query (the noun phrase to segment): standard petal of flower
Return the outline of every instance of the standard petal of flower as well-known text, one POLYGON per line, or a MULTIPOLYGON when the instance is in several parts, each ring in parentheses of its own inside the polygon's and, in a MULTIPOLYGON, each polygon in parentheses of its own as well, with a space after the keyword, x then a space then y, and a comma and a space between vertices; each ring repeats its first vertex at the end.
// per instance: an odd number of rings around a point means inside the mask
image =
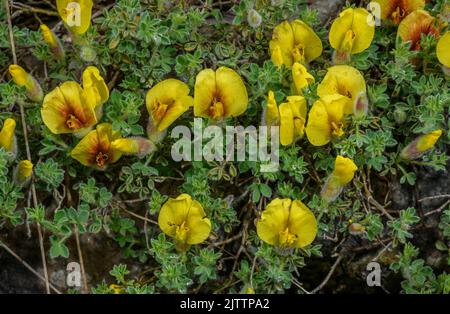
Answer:
POLYGON ((432 148, 442 135, 442 130, 435 130, 425 135, 421 136, 417 143, 417 148, 420 152, 424 152, 432 148))
POLYGON ((189 230, 187 238, 186 243, 191 245, 201 243, 205 241, 209 236, 211 229, 211 221, 207 218, 205 213, 200 203, 196 200, 192 200, 191 207, 190 207, 186 222, 186 225, 189 230))
POLYGON ((96 166, 96 159, 98 152, 99 138, 96 130, 91 131, 84 137, 82 139, 70 153, 71 157, 75 159, 85 166, 96 166))
POLYGON ((211 69, 205 69, 200 71, 196 77, 195 85, 194 98, 194 115, 200 117, 209 117, 209 109, 214 100, 216 93, 216 73, 211 69))
POLYGON ((70 30, 76 34, 80 35, 85 33, 88 29, 90 27, 92 11, 93 1, 91 0, 58 0, 56 1, 58 13, 65 24, 70 30))
POLYGON ((289 223, 288 227, 290 231, 297 236, 296 240, 293 246, 298 248, 302 248, 312 243, 317 235, 317 223, 316 219, 314 215, 307 206, 298 200, 294 200, 290 208, 289 223))
POLYGON ((436 19, 432 16, 425 10, 416 10, 403 19, 398 28, 397 37, 401 38, 403 42, 411 42, 411 50, 420 50, 421 44, 421 38, 422 34, 431 34, 437 37, 439 34, 439 28, 435 25, 436 19))
POLYGON ((267 107, 266 107, 264 119, 267 126, 272 126, 276 124, 278 122, 279 118, 279 111, 273 91, 269 91, 268 96, 267 103, 267 107))
POLYGON ((324 103, 320 99, 314 103, 311 109, 308 116, 308 121, 306 129, 306 134, 309 141, 312 145, 317 146, 321 146, 325 145, 330 142, 331 138, 331 129, 329 120, 327 110, 324 103))
POLYGON ((162 206, 158 218, 158 224, 163 232, 169 236, 175 238, 176 234, 177 227, 183 224, 186 220, 188 212, 192 202, 192 198, 186 194, 182 194, 175 199, 171 198, 162 206))
POLYGON ((273 32, 272 39, 269 44, 269 47, 272 57, 278 46, 281 51, 283 63, 288 67, 292 66, 293 62, 292 50, 294 46, 294 36, 292 27, 288 21, 285 21, 274 28, 273 32))
POLYGON ((436 49, 437 56, 440 63, 444 65, 445 67, 450 68, 450 31, 447 31, 439 40, 436 49))
POLYGON ((295 43, 302 43, 304 46, 304 55, 306 63, 309 63, 314 60, 321 56, 323 49, 322 43, 320 39, 316 33, 307 24, 300 20, 294 20, 291 24, 293 30, 294 38, 295 43))
POLYGON ((225 67, 220 67, 216 72, 216 84, 217 92, 220 97, 220 100, 224 106, 225 111, 224 112, 224 117, 233 117, 238 116, 242 114, 246 111, 248 103, 248 95, 246 87, 241 77, 233 70, 229 68, 225 67))

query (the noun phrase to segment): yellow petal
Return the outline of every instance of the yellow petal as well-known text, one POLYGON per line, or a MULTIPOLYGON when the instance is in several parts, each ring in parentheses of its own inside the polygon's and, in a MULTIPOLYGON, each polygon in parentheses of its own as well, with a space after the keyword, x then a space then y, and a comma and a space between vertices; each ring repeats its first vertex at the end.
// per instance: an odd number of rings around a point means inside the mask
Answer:
POLYGON ((442 35, 437 44, 436 51, 437 56, 440 63, 444 65, 446 67, 450 68, 450 31, 448 31, 443 35, 442 35))
POLYGON ((269 244, 274 245, 279 245, 280 233, 284 231, 288 225, 289 214, 290 210, 289 209, 292 201, 288 199, 282 199, 276 198, 270 202, 262 213, 261 218, 257 223, 257 233, 260 239, 269 244))
POLYGON ((7 119, 6 119, 0 132, 0 147, 4 148, 5 150, 9 152, 13 151, 14 147, 14 134, 16 126, 16 121, 10 118, 9 118, 7 119))
POLYGON ((348 8, 340 13, 339 17, 335 19, 331 27, 329 35, 329 40, 331 45, 334 49, 339 51, 346 48, 343 48, 348 45, 349 35, 351 33, 351 38, 350 53, 355 54, 359 53, 367 49, 371 45, 375 32, 375 24, 373 21, 373 16, 366 10, 362 8, 348 8))
POLYGON ((85 136, 81 140, 70 153, 71 157, 75 159, 85 166, 96 166, 96 159, 98 152, 98 146, 99 140, 98 135, 96 130, 91 131, 85 136))
POLYGON ((289 223, 288 227, 289 227, 290 232, 296 235, 296 240, 293 246, 297 248, 302 248, 312 243, 317 235, 317 223, 316 219, 314 215, 306 205, 299 200, 294 200, 290 208, 289 223))
POLYGON ((45 96, 41 110, 41 115, 45 125, 49 128, 52 133, 57 134, 79 132, 90 128, 97 123, 97 118, 94 109, 87 100, 87 97, 85 92, 78 83, 69 81, 70 82, 65 82, 45 96))
POLYGON ((399 22, 409 14, 416 10, 424 8, 425 4, 425 0, 404 0, 400 1, 396 0, 375 0, 372 2, 379 4, 381 10, 381 14, 380 18, 384 20, 384 19, 388 19, 392 20, 395 24, 399 24, 399 22))
POLYGON ((330 142, 331 138, 331 128, 326 107, 322 100, 317 100, 313 105, 308 115, 308 121, 306 129, 306 134, 309 141, 312 145, 317 146, 321 146, 325 145, 330 142))
POLYGON ((95 108, 103 104, 108 100, 109 96, 109 89, 99 71, 95 66, 89 66, 83 71, 82 78, 83 89, 85 90, 87 97, 88 101, 90 102, 92 107, 95 108))
POLYGON ((188 85, 181 81, 176 79, 167 79, 157 84, 148 91, 146 97, 146 106, 152 120, 153 124, 157 126, 157 130, 161 132, 168 128, 170 125, 192 106, 194 100, 189 95, 189 89, 188 85))
POLYGON ((403 42, 411 42, 411 50, 420 50, 421 44, 421 38, 422 34, 430 34, 436 37, 438 36, 440 32, 439 28, 436 24, 436 19, 432 16, 425 10, 416 10, 403 19, 398 27, 397 36, 401 38, 403 42))
POLYGON ((294 20, 291 24, 293 30, 294 38, 294 46, 301 45, 304 47, 304 52, 305 62, 309 63, 318 58, 322 53, 323 48, 322 43, 320 39, 316 33, 307 24, 300 20, 294 20))
POLYGON ((208 117, 216 120, 220 118, 239 116, 246 111, 248 103, 248 97, 247 90, 241 77, 232 69, 225 67, 221 67, 215 72, 210 69, 203 70, 197 75, 196 79, 194 95, 194 116, 208 117))
POLYGON ((347 184, 353 180, 354 174, 358 169, 357 167, 351 159, 338 155, 335 161, 335 165, 333 173, 333 176, 337 181, 342 186, 347 184))
POLYGON ((201 205, 187 194, 181 194, 176 199, 170 198, 162 207, 159 213, 158 220, 158 224, 163 232, 169 236, 178 239, 176 240, 183 240, 188 244, 195 244, 203 242, 209 235, 211 227, 210 221, 206 216, 201 205), (179 237, 179 228, 183 227, 186 233, 183 239, 179 237))
POLYGON ((284 64, 283 59, 283 55, 281 49, 278 45, 275 45, 273 48, 271 56, 272 62, 278 67, 279 67, 284 64))
POLYGON ((139 151, 139 147, 137 142, 131 138, 120 138, 116 140, 115 140, 111 143, 111 147, 113 150, 117 150, 123 153, 134 154, 138 153, 139 151))
POLYGON ((270 52, 273 57, 275 51, 277 53, 276 49, 280 49, 282 57, 283 65, 284 63, 287 67, 291 67, 293 63, 293 59, 292 50, 294 46, 294 36, 292 27, 288 21, 285 21, 280 24, 274 28, 273 32, 272 39, 269 44, 270 52))
POLYGON ((279 118, 279 113, 278 108, 273 91, 269 91, 268 96, 267 102, 267 106, 265 111, 265 115, 264 119, 267 126, 272 126, 276 124, 278 122, 279 118))
POLYGON ((58 13, 65 24, 73 33, 80 35, 85 33, 88 29, 90 25, 91 21, 92 10, 93 2, 92 0, 58 0, 56 1, 58 13))
POLYGON ((345 65, 338 65, 329 68, 322 82, 318 85, 317 92, 320 98, 328 95, 339 94, 346 97, 348 100, 344 113, 349 114, 353 113, 353 106, 361 94, 366 93, 366 84, 364 78, 360 72, 353 67, 345 65))
POLYGON ((292 75, 294 83, 295 86, 298 94, 302 94, 302 89, 306 88, 307 87, 315 81, 314 77, 307 71, 306 67, 301 64, 296 62, 293 66, 292 69, 292 75))
POLYGON ((424 152, 432 148, 441 136, 442 134, 442 130, 436 130, 431 132, 420 137, 420 138, 417 143, 417 150, 420 152, 424 152))
POLYGON ((241 77, 233 70, 229 68, 225 67, 220 67, 216 72, 216 85, 217 91, 220 101, 224 106, 225 111, 224 114, 225 117, 233 117, 238 116, 242 114, 246 111, 248 103, 248 97, 247 90, 243 81, 241 77))
POLYGON ((294 135, 295 131, 294 126, 294 117, 289 103, 283 103, 279 106, 280 120, 280 143, 284 146, 286 146, 292 144, 294 140, 294 135))
POLYGON ((287 100, 291 109, 294 121, 294 128, 295 132, 294 137, 303 137, 304 133, 306 119, 307 111, 307 103, 306 99, 302 96, 287 96, 287 100))
POLYGON ((58 46, 58 42, 54 34, 48 26, 44 24, 41 24, 40 27, 44 41, 51 47, 56 47, 58 46))

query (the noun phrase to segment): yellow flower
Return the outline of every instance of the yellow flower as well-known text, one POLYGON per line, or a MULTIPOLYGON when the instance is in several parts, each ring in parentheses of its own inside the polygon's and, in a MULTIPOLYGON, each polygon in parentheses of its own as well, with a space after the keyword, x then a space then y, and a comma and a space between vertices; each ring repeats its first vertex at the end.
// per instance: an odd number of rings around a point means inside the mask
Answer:
POLYGON ((263 114, 264 122, 265 125, 270 126, 278 125, 279 121, 279 112, 278 107, 273 91, 269 91, 268 95, 267 104, 263 114))
POLYGON ((6 151, 14 153, 16 144, 15 139, 15 135, 14 135, 16 124, 15 120, 9 118, 7 119, 6 119, 0 132, 0 148, 4 148, 6 151))
POLYGON ((345 114, 352 114, 355 106, 359 102, 361 97, 365 97, 366 93, 366 84, 364 78, 360 72, 353 67, 345 65, 338 65, 336 66, 330 67, 322 82, 318 85, 317 92, 319 97, 323 97, 327 95, 339 94, 345 97, 346 101, 346 105, 344 111, 345 114))
POLYGON ((29 181, 31 177, 33 170, 33 164, 28 160, 24 160, 20 161, 14 173, 14 182, 15 182, 19 185, 23 185, 29 181))
POLYGON ((440 32, 440 27, 437 20, 426 11, 424 10, 416 10, 403 19, 398 28, 397 37, 400 37, 403 42, 411 42, 411 50, 417 51, 421 49, 421 38, 422 34, 426 35, 429 34, 438 37, 440 32))
POLYGON ((272 60, 278 67, 282 64, 290 68, 295 62, 301 63, 305 65, 318 58, 322 53, 323 49, 321 40, 317 35, 307 24, 300 20, 294 20, 293 22, 285 21, 274 28, 272 39, 269 44, 272 60))
POLYGON ((351 57, 351 55, 360 53, 370 47, 375 33, 375 23, 371 14, 365 8, 348 8, 340 13, 339 17, 335 19, 331 27, 329 35, 329 39, 331 46, 335 49, 334 62, 337 63, 345 63, 349 61, 351 57))
POLYGON ((303 94, 302 90, 307 87, 311 84, 315 82, 315 80, 313 76, 307 71, 306 67, 299 63, 295 62, 292 68, 292 75, 297 94, 302 95, 303 94))
POLYGON ((102 110, 102 105, 108 100, 109 96, 109 89, 99 71, 95 66, 89 66, 83 71, 82 78, 82 83, 84 91, 86 92, 87 98, 93 108, 97 108, 96 110, 98 119, 100 119, 99 115, 101 114, 102 110))
POLYGON ((186 194, 181 194, 176 199, 170 198, 161 208, 158 219, 158 223, 162 231, 167 235, 175 239, 180 248, 186 249, 188 245, 198 244, 204 242, 209 236, 211 229, 211 221, 207 218, 202 206, 198 201, 192 199, 190 195, 186 194))
POLYGON ((113 294, 122 294, 124 291, 123 287, 119 285, 115 284, 111 284, 109 287, 111 291, 112 289, 113 294))
POLYGON ((443 35, 442 35, 437 44, 436 51, 436 52, 438 59, 445 67, 450 68, 450 31, 448 31, 443 35))
POLYGON ((167 79, 157 84, 149 90, 146 96, 146 104, 150 117, 150 123, 153 129, 157 130, 159 132, 166 130, 170 125, 193 105, 193 100, 191 96, 189 96, 189 88, 187 84, 175 79, 167 79))
POLYGON ((85 33, 88 29, 90 27, 92 11, 93 1, 91 0, 58 0, 56 1, 58 13, 66 26, 69 30, 75 34, 80 35, 85 33))
POLYGON ((307 104, 306 99, 302 96, 287 96, 287 102, 283 103, 279 106, 280 126, 280 143, 284 146, 290 145, 299 138, 303 137, 305 128, 306 117, 307 111, 307 104))
POLYGON ((239 116, 246 111, 248 103, 248 96, 246 87, 241 77, 232 69, 225 67, 221 67, 215 71, 211 69, 204 69, 197 75, 195 84, 194 99, 194 115, 199 117, 210 118, 214 120, 220 120, 224 118, 239 116))
POLYGON ((47 25, 41 23, 40 27, 44 41, 48 44, 50 50, 56 58, 60 60, 64 59, 65 53, 60 41, 59 40, 53 32, 47 25))
POLYGON ((416 10, 424 8, 425 4, 425 0, 374 0, 373 2, 380 4, 381 14, 380 18, 384 20, 388 19, 393 21, 397 25, 409 14, 416 10))
POLYGON ((410 160, 416 159, 420 157, 425 153, 434 147, 434 146, 441 136, 442 134, 442 130, 436 130, 423 135, 419 136, 412 142, 403 149, 400 156, 405 159, 410 160))
POLYGON ((345 119, 345 112, 346 100, 344 96, 336 94, 331 95, 327 95, 316 101, 313 105, 308 115, 308 123, 306 127, 306 134, 310 143, 315 146, 322 146, 328 144, 334 137, 341 137, 344 133, 345 119))
POLYGON ((350 159, 339 155, 336 159, 333 172, 330 176, 326 181, 321 191, 321 197, 328 202, 334 201, 339 195, 342 191, 344 186, 351 182, 353 180, 354 174, 358 169, 354 162, 350 159))
POLYGON ((56 134, 73 133, 78 136, 82 136, 88 132, 98 121, 95 111, 88 99, 86 91, 82 89, 78 83, 70 81, 63 83, 45 96, 41 110, 41 115, 45 125, 49 128, 52 133, 56 134))
POLYGON ((336 159, 335 162, 334 170, 332 176, 338 181, 340 185, 345 185, 349 183, 353 180, 354 174, 358 169, 354 162, 350 159, 339 155, 336 159))
POLYGON ((257 223, 257 234, 263 241, 271 245, 283 247, 302 248, 312 243, 316 236, 317 232, 317 222, 313 213, 308 208, 308 207, 299 200, 282 199, 276 198, 270 202, 262 213, 261 218, 257 223))
POLYGON ((20 66, 16 64, 9 65, 9 72, 15 83, 20 86, 25 87, 27 97, 33 101, 38 102, 42 101, 43 93, 40 85, 33 76, 28 73, 20 66))

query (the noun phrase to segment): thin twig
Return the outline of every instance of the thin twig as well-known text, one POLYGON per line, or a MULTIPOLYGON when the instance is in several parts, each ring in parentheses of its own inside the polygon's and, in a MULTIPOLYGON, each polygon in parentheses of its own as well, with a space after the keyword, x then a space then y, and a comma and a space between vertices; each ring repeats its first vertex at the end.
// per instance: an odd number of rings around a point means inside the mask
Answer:
POLYGON ((311 291, 311 294, 314 294, 321 290, 328 282, 332 276, 343 257, 342 255, 339 255, 335 262, 332 266, 330 270, 325 278, 316 288, 311 291))
MULTIPOLYGON (((26 268, 36 276, 40 279, 45 282, 46 280, 43 276, 36 271, 26 262, 10 248, 4 243, 5 242, 0 241, 0 246, 3 248, 18 261, 26 268)), ((49 287, 55 292, 58 294, 62 294, 55 286, 49 283, 49 287)))
POLYGON ((425 213, 424 216, 426 217, 436 213, 442 212, 441 211, 450 204, 450 200, 447 200, 445 203, 438 208, 429 212, 425 213))
POLYGON ((417 200, 420 202, 423 202, 429 200, 434 200, 444 198, 450 198, 450 194, 441 194, 443 195, 438 195, 425 197, 421 199, 417 200))
MULTIPOLYGON (((45 281, 46 291, 47 294, 50 294, 50 290, 47 265, 44 246, 42 230, 40 225, 37 221, 37 227, 41 256, 43 267, 45 281)), ((11 50, 13 57, 13 62, 17 65, 17 57, 15 47, 13 32, 13 28, 11 19, 11 15, 9 3, 9 0, 4 0, 8 23, 9 35, 11 50)), ((25 111, 22 103, 19 104, 25 143, 27 156, 27 160, 31 161, 31 154, 29 146, 28 139, 27 126, 25 116, 25 111)), ((37 196, 35 186, 33 181, 31 181, 31 186, 33 203, 34 207, 38 206, 37 196)))

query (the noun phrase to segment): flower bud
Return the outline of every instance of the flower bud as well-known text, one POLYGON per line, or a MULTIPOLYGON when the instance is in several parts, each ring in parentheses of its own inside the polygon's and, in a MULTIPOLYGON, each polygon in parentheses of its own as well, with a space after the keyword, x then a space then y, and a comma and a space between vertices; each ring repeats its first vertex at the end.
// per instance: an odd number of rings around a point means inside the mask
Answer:
POLYGON ((340 156, 337 156, 333 172, 328 178, 325 183, 323 187, 321 192, 321 196, 325 201, 330 202, 334 201, 340 194, 345 186, 353 180, 354 174, 358 168, 352 160, 348 158, 340 156))
POLYGON ((394 116, 394 118, 397 124, 402 124, 407 121, 407 116, 406 112, 402 109, 400 108, 396 108, 393 114, 394 116))
POLYGON ((33 169, 33 164, 28 160, 21 160, 15 169, 13 177, 13 180, 17 185, 22 186, 26 185, 30 180, 32 175, 33 169))
POLYGON ((249 25, 254 28, 256 28, 260 26, 262 22, 262 18, 260 14, 254 9, 250 9, 248 12, 247 20, 249 25))
POLYGON ((48 45, 52 54, 54 55, 56 59, 61 60, 63 60, 65 56, 65 53, 62 45, 60 41, 53 32, 47 25, 43 24, 41 24, 40 28, 41 28, 43 39, 48 45))
POLYGON ((366 92, 361 92, 356 98, 354 104, 353 112, 354 116, 358 119, 363 117, 367 115, 368 112, 369 102, 366 92))
POLYGON ((26 87, 26 94, 29 99, 36 102, 41 102, 43 98, 43 92, 40 85, 35 78, 25 71, 21 66, 15 64, 9 65, 9 72, 12 77, 14 81, 17 85, 26 87))
POLYGON ((155 147, 151 141, 143 137, 131 137, 129 138, 121 138, 113 141, 111 144, 112 149, 115 149, 125 154, 133 154, 137 155, 141 157, 149 154, 154 151, 155 147))
POLYGON ((401 158, 408 160, 413 160, 419 158, 427 152, 432 149, 442 134, 442 130, 436 130, 429 133, 422 135, 418 137, 405 147, 400 154, 401 158))
POLYGON ((97 54, 95 50, 91 47, 86 45, 82 45, 84 46, 81 46, 80 57, 86 62, 92 62, 96 60, 97 54))
POLYGON ((1 130, 0 131, 0 148, 3 148, 8 152, 12 153, 14 157, 16 156, 17 152, 17 145, 14 132, 15 132, 16 124, 15 120, 14 120, 10 118, 6 119, 1 130))

